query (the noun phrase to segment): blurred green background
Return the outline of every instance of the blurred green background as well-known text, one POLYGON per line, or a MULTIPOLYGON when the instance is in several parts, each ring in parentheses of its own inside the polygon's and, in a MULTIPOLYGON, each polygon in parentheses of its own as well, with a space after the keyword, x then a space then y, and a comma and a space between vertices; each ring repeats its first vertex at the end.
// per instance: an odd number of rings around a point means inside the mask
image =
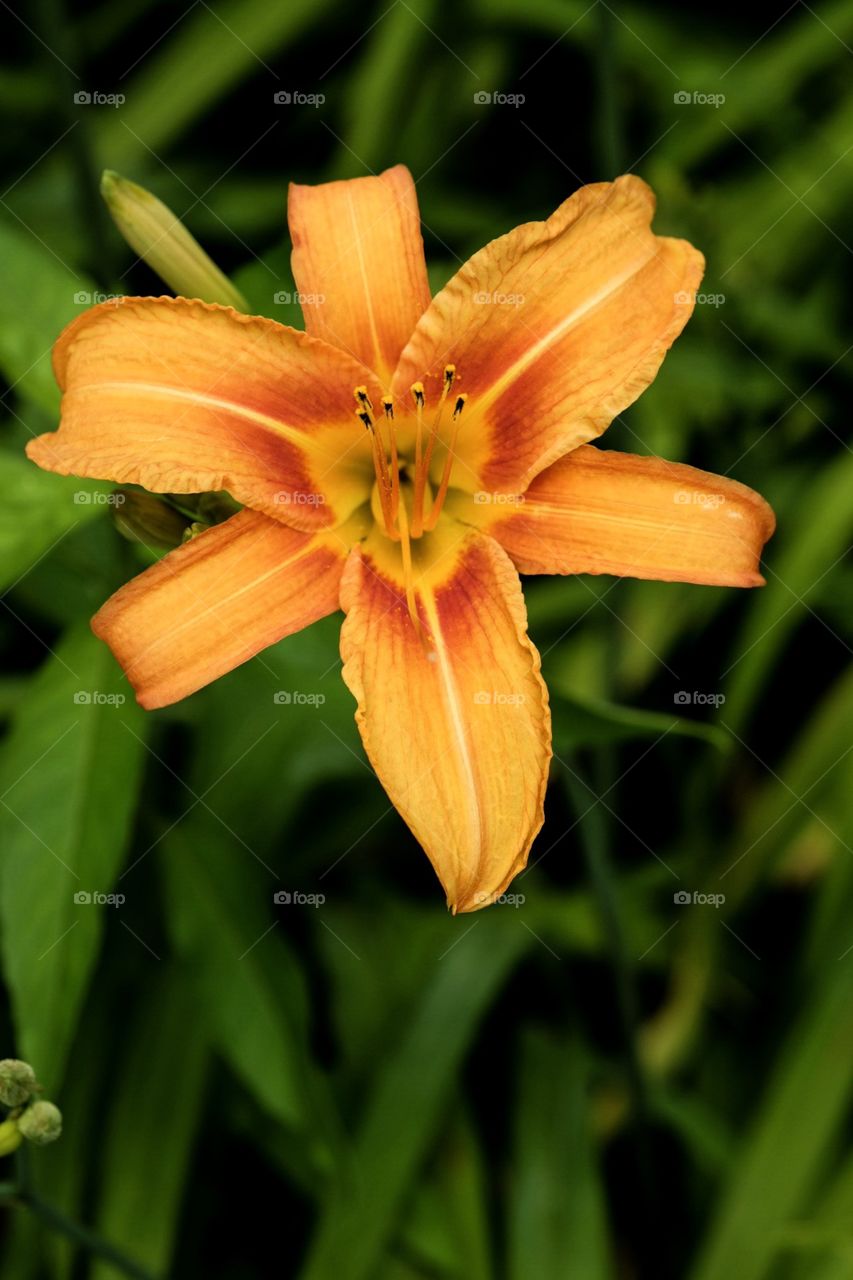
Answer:
POLYGON ((77 1225, 78 1241, 20 1204, 9 1204, 0 1236, 3 1280, 294 1276, 306 1280, 845 1280, 853 1275, 853 911, 850 640, 853 459, 848 445, 853 187, 853 8, 845 1, 760 11, 559 0, 398 0, 366 7, 325 0, 37 4, 4 9, 0 222, 0 481, 0 926, 2 930, 2 1054, 27 1058, 66 1117, 60 1143, 31 1153, 25 1186, 77 1225), (416 178, 436 288, 478 247, 522 221, 546 216, 579 185, 635 169, 658 192, 658 231, 688 236, 708 257, 704 297, 652 389, 608 431, 606 446, 660 454, 734 476, 763 492, 779 515, 760 592, 589 578, 527 580, 530 621, 553 696, 556 752, 545 821, 515 905, 450 919, 432 872, 366 764, 340 675, 334 617, 170 710, 146 715, 128 701, 75 702, 77 691, 130 692, 110 654, 88 631, 89 615, 148 559, 116 531, 100 487, 41 473, 22 457, 25 440, 57 422, 49 349, 59 330, 99 293, 160 293, 158 281, 126 248, 99 203, 98 176, 105 165, 149 187, 175 210, 264 315, 300 323, 274 295, 292 290, 284 215, 286 183, 364 174, 403 161, 416 178), (80 1225, 126 1254, 124 1268, 79 1243, 80 1225), (120 907, 74 902, 76 892, 123 894, 120 907), (318 695, 310 702, 274 703, 276 689, 318 695), (275 904, 276 890, 324 899, 275 904))

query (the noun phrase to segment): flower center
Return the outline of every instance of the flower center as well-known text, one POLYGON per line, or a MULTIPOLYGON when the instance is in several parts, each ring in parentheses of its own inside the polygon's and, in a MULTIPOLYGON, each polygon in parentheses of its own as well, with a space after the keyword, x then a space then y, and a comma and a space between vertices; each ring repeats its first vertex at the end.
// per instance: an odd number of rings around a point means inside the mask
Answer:
POLYGON ((422 382, 410 387, 414 414, 414 453, 412 458, 400 457, 394 401, 389 395, 382 399, 382 417, 377 416, 366 387, 355 387, 356 415, 370 434, 376 483, 374 491, 374 515, 388 537, 403 544, 435 528, 444 505, 449 487, 459 429, 459 420, 467 398, 464 393, 456 396, 451 414, 451 429, 441 477, 434 497, 429 481, 431 465, 443 418, 456 376, 456 365, 446 365, 444 372, 442 390, 433 411, 431 422, 427 425, 426 396, 422 382))
POLYGON ((414 450, 412 459, 400 457, 394 401, 390 396, 383 397, 381 419, 376 414, 366 386, 358 386, 353 391, 357 403, 356 414, 370 435, 376 481, 371 501, 374 518, 389 538, 400 543, 408 610, 418 636, 424 641, 415 598, 411 542, 434 529, 440 517, 449 488, 461 416, 467 397, 464 393, 456 396, 451 414, 451 428, 441 475, 435 495, 430 482, 430 469, 444 414, 456 376, 456 365, 448 364, 444 370, 442 389, 428 427, 425 421, 427 410, 425 389, 419 381, 410 388, 414 412, 414 450))

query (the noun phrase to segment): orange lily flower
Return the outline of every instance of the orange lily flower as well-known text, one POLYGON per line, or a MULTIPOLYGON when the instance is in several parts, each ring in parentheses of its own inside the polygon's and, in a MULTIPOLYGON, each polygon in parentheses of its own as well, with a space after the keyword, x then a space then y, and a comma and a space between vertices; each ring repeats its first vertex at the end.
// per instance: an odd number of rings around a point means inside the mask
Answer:
POLYGON ((530 637, 518 573, 589 573, 745 587, 762 584, 757 562, 775 521, 762 497, 732 480, 654 458, 603 451, 589 445, 648 386, 689 315, 704 261, 691 244, 652 233, 653 195, 634 175, 582 188, 545 221, 525 224, 482 248, 434 299, 430 298, 413 179, 401 165, 378 176, 290 189, 289 220, 306 331, 186 298, 130 298, 92 308, 61 333, 53 358, 63 394, 60 428, 29 443, 28 456, 48 470, 179 493, 226 489, 245 509, 178 548, 118 591, 93 618, 93 630, 109 644, 146 709, 184 698, 290 633, 342 607, 343 677, 358 702, 356 718, 369 759, 390 797, 432 861, 454 911, 471 911, 496 900, 523 866, 540 825, 551 750, 547 691, 530 637))

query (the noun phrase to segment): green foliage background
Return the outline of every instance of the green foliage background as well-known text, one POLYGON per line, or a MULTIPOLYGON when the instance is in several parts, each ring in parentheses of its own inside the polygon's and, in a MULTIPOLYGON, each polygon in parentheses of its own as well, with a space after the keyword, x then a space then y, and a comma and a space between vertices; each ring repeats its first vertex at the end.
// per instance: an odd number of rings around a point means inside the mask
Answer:
MULTIPOLYGON (((322 1280, 668 1280, 846 1280, 853 1275, 853 1163, 848 1142, 853 1061, 853 848, 850 634, 853 459, 849 446, 851 210, 853 206, 853 8, 835 0, 776 12, 559 0, 404 0, 363 7, 332 0, 199 0, 187 8, 150 0, 64 9, 60 0, 5 14, 8 58, 0 74, 5 179, 0 204, 0 372, 5 381, 0 448, 0 901, 3 1051, 29 1059, 66 1117, 62 1141, 33 1154, 30 1176, 39 1194, 156 1276, 322 1280), (24 441, 57 421, 49 346, 93 292, 160 292, 99 208, 97 177, 105 165, 148 186, 173 207, 263 313, 300 323, 273 295, 291 289, 284 215, 286 182, 359 175, 403 160, 414 171, 437 288, 474 249, 519 222, 545 216, 579 184, 636 169, 658 192, 658 230, 688 236, 708 257, 707 295, 650 391, 608 433, 606 445, 688 461, 752 484, 774 504, 780 525, 766 556, 767 588, 753 593, 595 578, 527 581, 530 618, 554 700, 556 760, 534 867, 514 884, 525 903, 452 920, 428 866, 367 767, 338 670, 336 618, 292 638, 183 704, 159 713, 74 702, 76 691, 128 692, 120 670, 87 628, 93 610, 147 561, 114 530, 107 503, 74 501, 81 483, 40 473, 23 458, 24 441), (75 905, 77 890, 124 893, 120 909, 75 905), (326 895, 322 907, 274 905, 275 889, 326 895), (323 706, 273 704, 277 688, 324 694, 323 706), (124 94, 120 108, 74 103, 79 90, 124 94), (720 708, 677 704, 679 689, 726 696, 720 708), (722 906, 676 904, 675 891, 725 894, 722 906), (279 91, 324 94, 322 106, 275 104, 279 91), (477 103, 479 92, 524 94, 523 104, 477 103)), ((109 1280, 124 1273, 18 1206, 2 1227, 2 1277, 109 1280)))

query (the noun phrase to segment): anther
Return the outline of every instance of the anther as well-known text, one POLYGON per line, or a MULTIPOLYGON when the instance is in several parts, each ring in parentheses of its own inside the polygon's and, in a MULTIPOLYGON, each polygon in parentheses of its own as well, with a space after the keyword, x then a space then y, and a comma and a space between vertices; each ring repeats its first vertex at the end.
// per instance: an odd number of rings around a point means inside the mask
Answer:
POLYGON ((423 384, 422 382, 416 382, 410 387, 416 406, 423 408, 424 404, 425 394, 423 384))
POLYGON ((467 393, 463 393, 458 396, 456 400, 452 416, 455 420, 461 413, 467 400, 467 393))
POLYGON ((371 431, 373 430, 373 420, 369 411, 365 409, 366 410, 356 410, 356 415, 362 422, 367 429, 371 431))
POLYGON ((456 373, 456 366, 452 364, 448 364, 445 368, 444 373, 445 384, 448 389, 451 387, 456 373))
POLYGON ((364 409, 372 410, 373 405, 366 388, 366 386, 357 386, 354 390, 354 396, 364 409))
POLYGON ((383 397, 383 401, 382 401, 384 413, 387 418, 393 420, 394 418, 394 414, 393 401, 391 397, 383 397))

